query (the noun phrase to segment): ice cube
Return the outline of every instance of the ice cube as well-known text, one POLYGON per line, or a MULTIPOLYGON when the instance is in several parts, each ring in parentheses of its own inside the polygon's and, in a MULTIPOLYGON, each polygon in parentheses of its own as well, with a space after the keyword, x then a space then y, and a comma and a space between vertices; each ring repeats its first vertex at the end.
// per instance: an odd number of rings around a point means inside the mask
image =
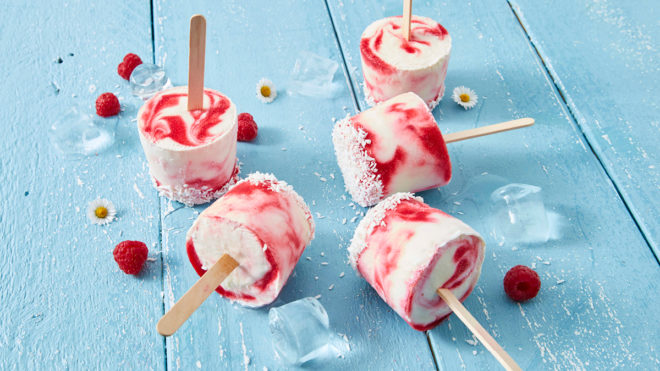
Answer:
POLYGON ((333 82, 334 77, 340 65, 335 61, 307 51, 301 51, 298 56, 295 62, 294 67, 290 74, 289 85, 287 91, 305 96, 320 98, 333 98, 341 89, 341 85, 333 82))
POLYGON ((148 63, 142 63, 135 68, 131 74, 129 82, 133 95, 140 97, 145 101, 160 91, 171 87, 172 85, 163 68, 154 64, 148 63))
POLYGON ((550 230, 547 213, 544 205, 541 188, 533 185, 513 183, 499 188, 492 192, 490 197, 492 204, 491 223, 496 240, 501 244, 505 242, 512 244, 519 243, 540 243, 548 241, 550 234, 550 230))
POLYGON ((286 363, 292 365, 300 365, 321 359, 326 359, 334 356, 331 334, 329 328, 329 318, 323 306, 315 298, 307 297, 276 308, 271 308, 269 312, 269 326, 272 338, 274 352, 286 363))
POLYGON ((96 154, 104 151, 111 147, 115 139, 115 134, 118 118, 114 117, 107 118, 93 117, 82 112, 77 107, 73 107, 63 116, 52 124, 48 131, 48 135, 51 143, 58 151, 66 156, 73 157, 87 156, 96 154))

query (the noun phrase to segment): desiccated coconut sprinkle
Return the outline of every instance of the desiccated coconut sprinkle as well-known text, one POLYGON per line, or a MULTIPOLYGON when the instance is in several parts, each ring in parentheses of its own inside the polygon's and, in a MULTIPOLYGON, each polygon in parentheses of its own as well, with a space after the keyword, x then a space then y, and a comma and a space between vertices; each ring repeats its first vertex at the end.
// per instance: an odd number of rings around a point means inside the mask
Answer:
POLYGON ((350 246, 348 247, 350 264, 356 269, 359 255, 366 246, 366 238, 372 233, 374 228, 379 225, 385 226, 384 219, 388 211, 396 208, 403 200, 416 200, 423 203, 423 198, 415 196, 411 193, 401 192, 390 196, 368 211, 366 215, 360 222, 357 227, 350 246))
POLYGON ((349 117, 347 117, 337 123, 333 129, 332 138, 338 163, 344 178, 346 188, 356 202, 364 207, 372 205, 378 202, 383 196, 383 185, 379 174, 377 174, 376 162, 374 158, 370 157, 365 150, 365 146, 370 143, 370 139, 366 139, 367 133, 363 130, 354 126, 349 117))

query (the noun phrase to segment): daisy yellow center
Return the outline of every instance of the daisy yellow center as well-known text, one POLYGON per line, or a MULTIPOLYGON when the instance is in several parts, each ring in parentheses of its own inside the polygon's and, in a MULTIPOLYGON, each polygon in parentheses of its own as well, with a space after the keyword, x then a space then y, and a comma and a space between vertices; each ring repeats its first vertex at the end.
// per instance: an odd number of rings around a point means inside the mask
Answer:
POLYGON ((459 97, 461 101, 466 103, 470 101, 470 96, 468 94, 464 93, 462 95, 461 93, 459 97))
POLYGON ((104 218, 108 215, 108 211, 106 207, 100 206, 96 208, 94 212, 96 217, 103 219, 104 218))
POLYGON ((263 86, 260 88, 260 92, 262 96, 266 97, 270 97, 271 93, 271 90, 269 86, 263 86))

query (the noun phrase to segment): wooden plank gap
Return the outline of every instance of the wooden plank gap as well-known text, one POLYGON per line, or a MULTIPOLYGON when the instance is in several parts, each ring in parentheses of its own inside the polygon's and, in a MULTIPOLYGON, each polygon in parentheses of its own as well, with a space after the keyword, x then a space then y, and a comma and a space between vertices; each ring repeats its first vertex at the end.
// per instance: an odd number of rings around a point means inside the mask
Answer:
POLYGON ((533 40, 523 21, 510 0, 506 1, 521 28, 529 43, 535 52, 539 61, 543 68, 545 73, 551 82, 554 88, 568 112, 571 120, 578 129, 584 141, 598 162, 613 186, 619 198, 628 212, 651 252, 655 258, 659 266, 660 264, 660 257, 656 252, 651 243, 648 236, 648 232, 641 224, 636 215, 632 210, 628 200, 624 197, 618 184, 614 180, 612 175, 598 154, 593 147, 582 127, 577 119, 577 116, 574 110, 568 102, 561 87, 560 78, 554 74, 548 66, 536 43, 533 40))
POLYGON ((150 0, 151 25, 151 35, 152 57, 152 63, 154 64, 156 63, 155 58, 156 58, 155 53, 155 23, 154 4, 154 0, 150 0))
POLYGON ((359 104, 349 69, 347 64, 342 45, 338 36, 332 13, 328 5, 327 0, 324 0, 325 5, 328 15, 333 31, 336 43, 338 47, 342 60, 342 65, 349 87, 353 100, 356 109, 359 111, 362 109, 359 104))
POLYGON ((438 362, 434 349, 431 338, 429 334, 429 333, 428 329, 427 331, 424 331, 425 337, 426 335, 427 342, 431 351, 432 358, 434 363, 435 369, 438 371, 440 370, 438 362))

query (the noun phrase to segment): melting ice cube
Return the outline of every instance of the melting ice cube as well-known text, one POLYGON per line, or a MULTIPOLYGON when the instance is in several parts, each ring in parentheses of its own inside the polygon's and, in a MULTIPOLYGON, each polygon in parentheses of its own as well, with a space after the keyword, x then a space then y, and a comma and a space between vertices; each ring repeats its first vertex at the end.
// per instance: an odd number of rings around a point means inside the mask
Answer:
POLYGON ((332 98, 337 95, 341 88, 340 84, 333 82, 334 76, 340 65, 335 61, 307 51, 302 51, 299 54, 290 75, 288 91, 302 95, 311 97, 324 98, 332 98))
POLYGON ((171 87, 172 85, 163 68, 154 64, 148 63, 142 63, 135 68, 131 74, 129 82, 133 95, 134 95, 146 100, 160 91, 171 87))
POLYGON ((63 116, 52 124, 48 131, 48 135, 51 143, 60 153, 70 157, 94 155, 110 148, 114 142, 115 138, 115 134, 118 118, 116 117, 104 118, 91 116, 81 112, 77 107, 74 107, 63 116))
POLYGON ((544 204, 540 187, 524 184, 512 183, 499 188, 491 193, 492 208, 491 221, 496 238, 499 243, 540 243, 548 241, 550 234, 550 230, 547 213, 544 204))
POLYGON ((311 364, 316 361, 334 358, 344 350, 349 349, 345 340, 332 333, 329 328, 329 318, 323 306, 314 297, 307 297, 276 308, 271 308, 269 312, 269 324, 274 350, 281 360, 290 365, 296 365, 311 364))

